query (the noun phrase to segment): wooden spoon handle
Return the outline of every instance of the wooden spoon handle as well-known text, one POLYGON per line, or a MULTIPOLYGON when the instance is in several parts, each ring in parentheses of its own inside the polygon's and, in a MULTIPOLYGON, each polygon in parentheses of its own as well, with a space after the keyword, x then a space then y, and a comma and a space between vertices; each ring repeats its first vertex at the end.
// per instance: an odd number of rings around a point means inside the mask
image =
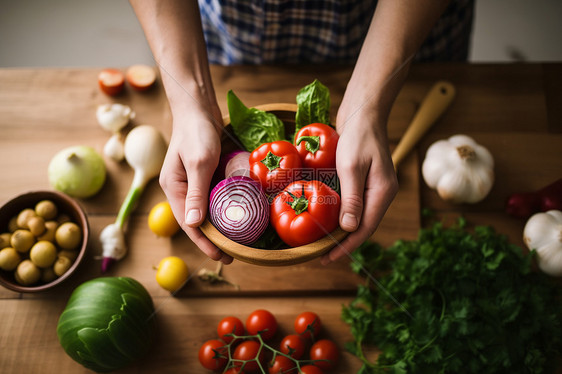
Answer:
POLYGON ((437 120, 445 111, 452 101, 455 95, 455 88, 450 82, 442 81, 437 81, 432 87, 423 100, 417 112, 399 143, 393 152, 392 159, 396 170, 400 163, 412 149, 426 132, 437 120))

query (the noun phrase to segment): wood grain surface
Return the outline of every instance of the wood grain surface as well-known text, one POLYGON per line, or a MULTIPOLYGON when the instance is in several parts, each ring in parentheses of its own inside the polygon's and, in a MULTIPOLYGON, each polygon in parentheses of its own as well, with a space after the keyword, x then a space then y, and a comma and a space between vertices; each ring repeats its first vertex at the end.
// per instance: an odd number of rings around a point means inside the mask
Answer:
MULTIPOLYGON (((399 173, 400 191, 372 239, 386 246, 399 239, 415 239, 422 224, 421 209, 428 208, 447 221, 463 214, 472 224, 490 224, 520 246, 523 221, 508 217, 503 211, 503 203, 511 192, 536 189, 562 177, 562 114, 560 107, 562 80, 562 64, 471 65, 465 64, 430 64, 414 66, 394 105, 389 119, 388 134, 392 147, 398 142, 430 86, 437 80, 449 80, 458 91, 452 105, 402 164, 399 173), (426 150, 432 142, 458 133, 466 133, 491 150, 495 158, 496 181, 490 195, 481 203, 469 206, 447 204, 426 187, 420 175, 420 166, 426 150)), ((341 347, 351 336, 348 327, 340 320, 341 306, 351 300, 361 279, 350 271, 348 258, 324 267, 316 260, 289 267, 261 267, 237 261, 223 268, 223 275, 241 288, 225 284, 210 285, 194 277, 174 298, 156 284, 154 267, 162 257, 174 254, 185 259, 193 276, 202 267, 214 269, 217 264, 205 257, 185 235, 179 234, 170 239, 157 237, 149 231, 146 219, 151 207, 165 198, 155 179, 149 185, 127 227, 127 237, 130 253, 107 274, 130 276, 140 281, 152 296, 158 309, 157 322, 159 327, 154 348, 144 359, 121 373, 205 373, 197 361, 196 352, 203 341, 214 337, 215 324, 229 313, 244 319, 254 309, 267 308, 277 316, 284 331, 290 331, 292 320, 300 311, 315 310, 324 320, 328 335, 341 347)), ((89 145, 100 151, 109 136, 96 122, 95 111, 99 104, 117 102, 130 105, 137 114, 131 126, 150 123, 162 130, 169 141, 171 131, 171 115, 161 84, 144 94, 127 89, 122 95, 111 99, 97 88, 98 68, 86 69, 0 69, 0 169, 2 173, 0 204, 27 190, 48 189, 47 164, 57 151, 69 145, 89 145)), ((128 166, 107 161, 108 181, 95 198, 79 201, 87 212, 92 236, 87 257, 77 273, 57 289, 39 294, 20 294, 0 288, 0 373, 75 373, 88 372, 68 357, 58 343, 55 330, 58 319, 72 290, 83 281, 99 276, 101 246, 97 239, 102 228, 113 221, 134 174, 128 166)), ((334 119, 352 69, 344 66, 212 66, 212 73, 219 106, 226 115, 226 92, 232 88, 247 106, 278 102, 293 103, 299 89, 317 78, 330 89, 334 119)), ((345 353, 336 373, 355 373, 361 365, 357 359, 345 353)))

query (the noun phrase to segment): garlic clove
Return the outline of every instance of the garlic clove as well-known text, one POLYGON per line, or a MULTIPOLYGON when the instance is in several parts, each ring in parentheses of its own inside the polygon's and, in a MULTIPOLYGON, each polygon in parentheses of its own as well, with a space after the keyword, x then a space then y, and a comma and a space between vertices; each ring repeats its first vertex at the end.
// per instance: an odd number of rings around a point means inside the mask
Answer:
POLYGON ((129 106, 117 103, 112 104, 105 104, 98 106, 96 112, 96 116, 99 124, 105 129, 114 133, 118 132, 127 125, 129 121, 135 117, 135 114, 129 106))
POLYGON ((120 162, 124 160, 124 146, 123 141, 120 134, 116 133, 108 139, 104 147, 104 155, 112 159, 117 162, 120 162))

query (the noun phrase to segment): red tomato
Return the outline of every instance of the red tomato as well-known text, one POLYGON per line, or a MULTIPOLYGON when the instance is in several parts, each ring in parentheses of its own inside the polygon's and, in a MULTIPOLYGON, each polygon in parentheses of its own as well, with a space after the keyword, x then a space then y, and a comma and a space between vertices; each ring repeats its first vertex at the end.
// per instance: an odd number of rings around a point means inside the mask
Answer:
POLYGON ((265 192, 269 194, 274 194, 281 190, 294 180, 295 175, 302 166, 302 162, 299 154, 296 149, 290 142, 284 141, 277 141, 269 143, 264 143, 252 152, 249 159, 251 176, 260 182, 265 192))
POLYGON ((294 361, 284 356, 280 355, 276 355, 272 362, 270 362, 269 367, 268 374, 297 374, 297 370, 294 361))
POLYGON ((229 316, 222 319, 219 323, 217 327, 217 332, 219 337, 226 343, 230 343, 233 339, 233 337, 227 334, 244 335, 244 327, 242 321, 236 317, 229 316))
POLYGON ((124 74, 120 70, 108 68, 101 71, 98 76, 98 83, 101 90, 106 94, 112 96, 118 95, 122 91, 124 87, 125 79, 124 74))
MULTIPOLYGON (((264 356, 264 350, 260 350, 260 343, 253 340, 246 340, 239 344, 236 348, 233 354, 233 359, 238 360, 242 360, 247 361, 243 367, 244 373, 250 373, 259 371, 258 361, 263 362, 264 356), (260 354, 258 358, 258 353, 260 354)), ((239 362, 235 362, 236 367, 241 367, 243 363, 239 362)))
POLYGON ((337 346, 331 340, 323 339, 313 344, 310 350, 310 360, 321 360, 314 363, 314 364, 322 369, 327 370, 333 369, 336 365, 339 359, 339 351, 337 346))
POLYGON ((270 221, 280 238, 291 247, 296 247, 316 241, 337 228, 339 223, 340 198, 338 194, 325 184, 319 181, 306 181, 300 180, 290 184, 276 196, 271 206, 270 221))
POLYGON ((301 366, 301 370, 300 374, 322 374, 324 373, 321 369, 316 366, 312 365, 307 365, 302 367, 301 366))
POLYGON ((280 344, 280 350, 281 352, 290 356, 296 359, 300 359, 303 355, 305 350, 305 341, 298 335, 288 335, 283 338, 280 344))
POLYGON ((126 77, 127 81, 131 86, 134 89, 138 91, 144 91, 148 89, 155 83, 156 77, 156 73, 154 68, 150 66, 146 65, 139 64, 137 65, 133 65, 128 68, 126 72, 126 77))
POLYGON ((224 347, 225 343, 220 340, 213 339, 206 342, 202 345, 199 351, 198 356, 201 365, 207 369, 214 370, 222 370, 226 365, 228 361, 228 354, 226 348, 224 347))
POLYGON ((227 371, 222 374, 242 374, 242 371, 241 373, 240 368, 234 367, 227 370, 227 371))
POLYGON ((297 316, 294 322, 294 328, 297 333, 303 338, 308 340, 312 340, 318 337, 322 327, 321 321, 319 317, 316 313, 307 311, 302 313, 297 316))
POLYGON ((272 313, 266 310, 256 310, 249 315, 246 321, 246 328, 247 332, 251 335, 255 335, 259 333, 264 341, 268 341, 273 337, 277 330, 278 325, 276 319, 272 313))
POLYGON ((301 157, 304 168, 325 169, 336 169, 336 150, 339 137, 335 129, 327 125, 320 123, 314 123, 303 127, 299 130, 295 136, 295 145, 301 157))

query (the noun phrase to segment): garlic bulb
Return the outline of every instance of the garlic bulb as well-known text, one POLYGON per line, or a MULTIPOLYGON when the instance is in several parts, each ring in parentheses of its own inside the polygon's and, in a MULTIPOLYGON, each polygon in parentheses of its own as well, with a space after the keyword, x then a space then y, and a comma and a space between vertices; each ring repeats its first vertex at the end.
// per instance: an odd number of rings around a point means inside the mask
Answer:
POLYGON ((131 109, 129 106, 117 103, 112 104, 104 104, 97 107, 96 116, 99 124, 105 129, 113 133, 119 132, 129 121, 135 117, 135 113, 131 109))
POLYGON ((536 250, 539 268, 544 272, 553 276, 562 276, 562 212, 558 210, 551 210, 544 213, 537 213, 530 217, 524 228, 523 235, 524 242, 529 249, 536 250))
POLYGON ((442 199, 456 203, 475 203, 484 199, 491 190, 494 180, 494 161, 490 152, 471 138, 465 135, 456 135, 447 139, 437 141, 429 147, 422 165, 422 176, 429 187, 436 190, 442 199))

